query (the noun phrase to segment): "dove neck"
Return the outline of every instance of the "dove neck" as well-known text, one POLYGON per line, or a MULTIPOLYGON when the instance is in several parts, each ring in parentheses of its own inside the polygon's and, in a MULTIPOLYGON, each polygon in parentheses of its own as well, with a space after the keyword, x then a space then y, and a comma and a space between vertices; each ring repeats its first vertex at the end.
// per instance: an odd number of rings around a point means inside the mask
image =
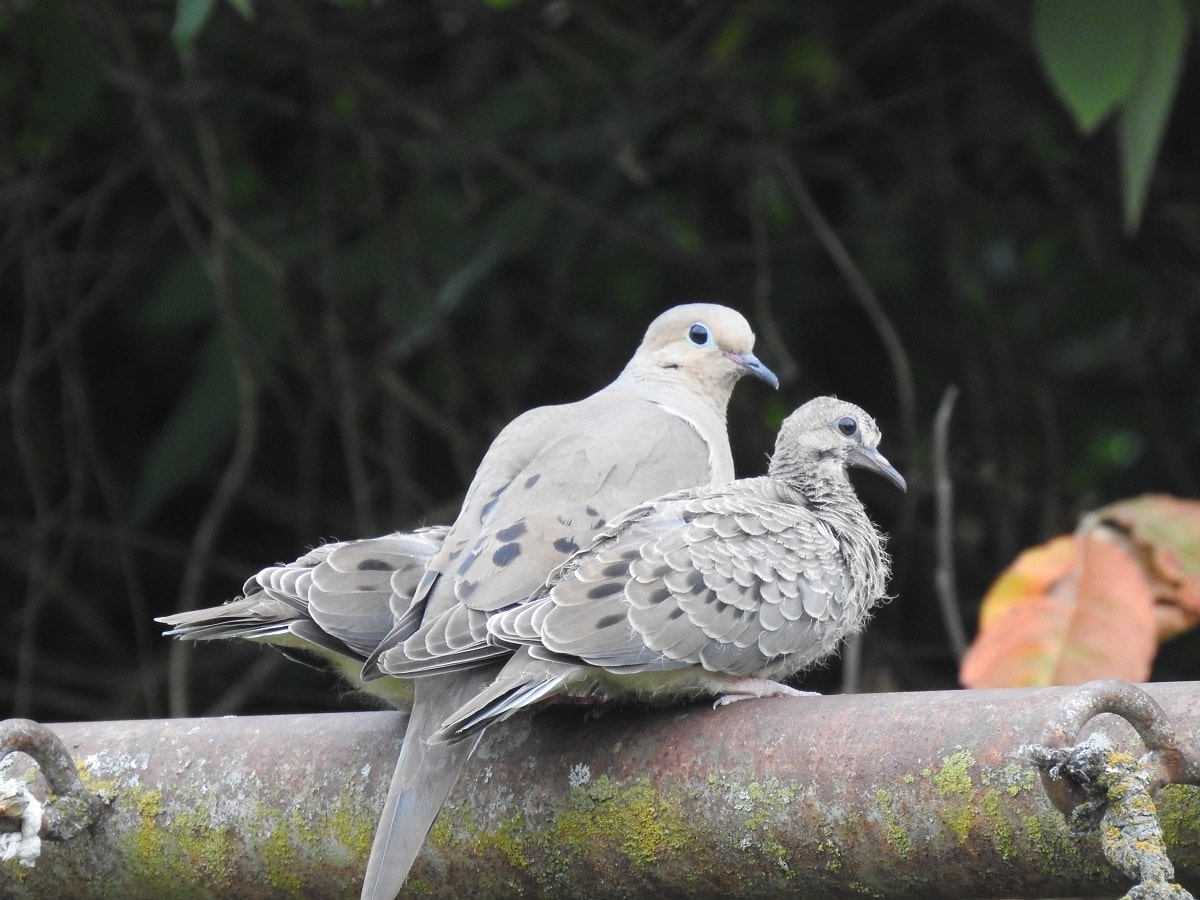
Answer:
POLYGON ((818 513, 824 518, 835 520, 842 518, 855 521, 866 518, 866 513, 847 475, 844 464, 834 458, 790 459, 777 453, 769 466, 769 476, 794 495, 793 501, 818 513))
POLYGON ((614 385, 688 423, 708 448, 710 483, 723 483, 733 480, 735 474, 732 456, 726 432, 726 408, 731 392, 727 390, 710 390, 674 369, 637 365, 636 359, 621 373, 614 385))
POLYGON ((844 464, 832 458, 809 459, 798 465, 796 460, 779 460, 777 455, 770 468, 770 476, 787 500, 810 509, 835 536, 854 575, 855 583, 861 586, 861 603, 855 608, 864 616, 877 597, 883 597, 891 562, 883 549, 883 538, 871 519, 849 480, 844 464))
POLYGON ((618 376, 617 383, 658 404, 668 408, 689 407, 697 403, 710 410, 718 416, 723 428, 727 408, 736 380, 725 377, 696 378, 696 374, 681 366, 666 366, 650 363, 635 357, 618 376))

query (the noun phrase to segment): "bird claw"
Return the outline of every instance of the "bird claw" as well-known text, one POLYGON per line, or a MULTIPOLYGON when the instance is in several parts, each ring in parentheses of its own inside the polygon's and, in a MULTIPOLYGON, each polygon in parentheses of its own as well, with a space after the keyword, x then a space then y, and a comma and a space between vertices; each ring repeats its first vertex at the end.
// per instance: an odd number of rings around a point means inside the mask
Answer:
POLYGON ((734 689, 723 693, 717 697, 713 704, 714 709, 743 700, 776 697, 789 697, 820 696, 819 692, 799 690, 784 684, 763 679, 746 678, 731 685, 734 689))

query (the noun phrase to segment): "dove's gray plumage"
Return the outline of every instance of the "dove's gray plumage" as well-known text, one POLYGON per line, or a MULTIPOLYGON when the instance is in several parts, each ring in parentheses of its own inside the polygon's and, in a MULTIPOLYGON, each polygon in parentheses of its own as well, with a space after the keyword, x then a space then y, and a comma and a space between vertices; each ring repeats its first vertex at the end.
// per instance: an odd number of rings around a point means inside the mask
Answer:
POLYGON ((719 705, 743 698, 797 694, 779 681, 834 653, 843 638, 861 629, 874 605, 884 596, 890 567, 882 539, 845 474, 848 464, 874 469, 904 489, 904 480, 877 450, 880 434, 872 418, 853 404, 822 396, 803 405, 783 423, 767 476, 675 492, 633 509, 600 531, 592 545, 568 558, 533 600, 497 613, 488 619, 488 631, 498 643, 520 648, 491 685, 445 720, 436 738, 454 742, 554 695, 670 697, 716 694, 719 705))
POLYGON ((245 581, 243 596, 219 606, 162 617, 156 620, 174 627, 164 634, 186 640, 243 639, 271 644, 291 656, 296 650, 322 658, 353 687, 372 694, 399 709, 411 705, 412 681, 385 678, 365 684, 360 677, 363 663, 407 611, 430 559, 439 550, 448 528, 439 526, 367 539, 321 545, 293 562, 267 567, 245 581))
POLYGON ((474 747, 475 741, 434 747, 427 743, 447 715, 471 697, 497 673, 499 662, 512 651, 488 640, 487 619, 495 611, 519 603, 534 593, 554 568, 622 511, 668 490, 733 479, 733 464, 725 427, 726 406, 737 380, 748 371, 777 386, 776 377, 753 356, 754 334, 740 313, 712 304, 694 304, 671 309, 653 321, 633 358, 612 385, 579 402, 528 411, 506 427, 491 445, 465 498, 462 511, 426 573, 411 608, 368 661, 363 676, 417 677, 413 712, 369 860, 362 897, 389 900, 399 891, 436 815, 474 747))

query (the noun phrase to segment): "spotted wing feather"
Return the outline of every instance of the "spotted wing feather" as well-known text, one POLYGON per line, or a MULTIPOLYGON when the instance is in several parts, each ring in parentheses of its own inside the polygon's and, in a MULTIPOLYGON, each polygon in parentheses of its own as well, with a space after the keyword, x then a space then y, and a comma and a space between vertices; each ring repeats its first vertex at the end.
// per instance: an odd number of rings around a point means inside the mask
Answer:
POLYGON ((838 543, 807 508, 780 500, 770 479, 758 478, 656 501, 600 537, 576 565, 568 562, 536 602, 495 616, 489 626, 496 641, 531 645, 531 654, 555 660, 575 660, 619 674, 694 666, 733 675, 764 672, 785 655, 794 671, 827 652, 825 635, 851 586, 838 543))

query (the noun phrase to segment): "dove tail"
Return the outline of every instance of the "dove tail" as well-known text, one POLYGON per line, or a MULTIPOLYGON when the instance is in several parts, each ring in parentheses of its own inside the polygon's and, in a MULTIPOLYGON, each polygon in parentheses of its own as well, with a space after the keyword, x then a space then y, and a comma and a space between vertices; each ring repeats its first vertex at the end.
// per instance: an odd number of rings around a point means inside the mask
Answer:
POLYGON ((478 737, 452 745, 430 744, 430 739, 445 716, 475 694, 497 672, 494 666, 470 671, 416 679, 413 712, 393 775, 368 862, 360 900, 394 900, 403 885, 433 823, 478 743, 478 737))
POLYGON ((521 665, 529 660, 526 653, 520 651, 509 663, 509 669, 504 671, 489 685, 448 717, 432 737, 432 741, 451 745, 476 736, 489 726, 510 717, 519 711, 531 708, 548 698, 565 692, 568 683, 579 681, 581 670, 569 664, 538 661, 532 662, 537 670, 523 670, 521 665))

